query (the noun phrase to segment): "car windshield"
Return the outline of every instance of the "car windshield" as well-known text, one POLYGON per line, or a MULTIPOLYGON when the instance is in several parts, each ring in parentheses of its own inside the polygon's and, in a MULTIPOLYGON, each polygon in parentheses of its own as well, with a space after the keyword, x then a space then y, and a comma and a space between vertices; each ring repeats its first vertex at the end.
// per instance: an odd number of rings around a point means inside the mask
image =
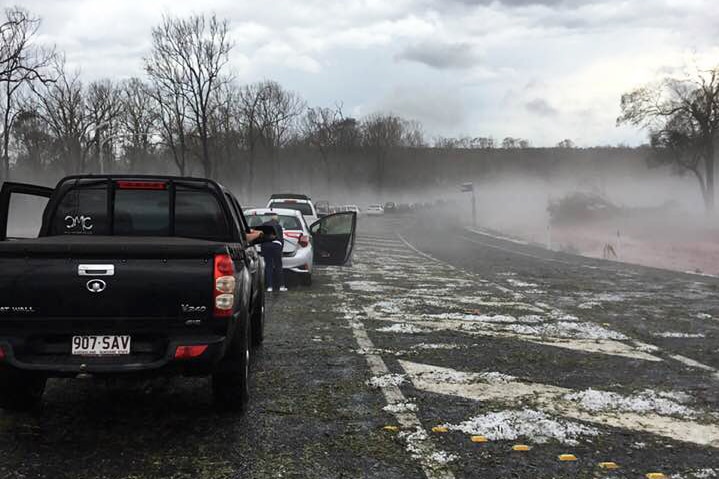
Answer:
MULTIPOLYGON (((294 216, 282 215, 278 215, 278 221, 284 230, 303 230, 301 220, 294 216)), ((247 217, 248 224, 251 228, 259 226, 270 221, 272 217, 270 214, 256 214, 250 213, 247 217)))
POLYGON ((270 208, 279 209, 290 209, 300 211, 303 215, 308 216, 312 216, 313 212, 310 204, 306 203, 302 203, 291 201, 272 201, 269 206, 270 208))

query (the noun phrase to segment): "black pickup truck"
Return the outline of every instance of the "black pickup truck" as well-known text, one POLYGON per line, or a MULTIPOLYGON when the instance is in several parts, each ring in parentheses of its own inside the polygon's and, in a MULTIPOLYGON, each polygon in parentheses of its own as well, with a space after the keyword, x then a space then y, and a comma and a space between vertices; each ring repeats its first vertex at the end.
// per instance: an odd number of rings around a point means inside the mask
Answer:
MULTIPOLYGON (((63 178, 54 189, 6 181, 0 190, 0 408, 25 410, 39 403, 48 377, 73 377, 160 374, 211 375, 215 402, 224 408, 241 409, 249 397, 248 381, 251 353, 263 340, 265 312, 264 262, 246 236, 249 230, 238 200, 226 189, 212 180, 161 176, 103 176, 86 175, 63 178), (33 218, 38 225, 31 231, 33 218)), ((317 228, 317 241, 325 245, 317 263, 342 264, 350 259, 356 221, 353 216, 331 218, 328 227, 317 228)))

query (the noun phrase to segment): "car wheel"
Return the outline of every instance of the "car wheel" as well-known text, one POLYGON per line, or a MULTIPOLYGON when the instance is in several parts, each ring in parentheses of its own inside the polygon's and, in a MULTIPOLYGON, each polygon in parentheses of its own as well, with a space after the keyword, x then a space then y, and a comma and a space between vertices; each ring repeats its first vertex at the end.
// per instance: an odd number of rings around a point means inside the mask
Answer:
POLYGON ((0 408, 16 411, 27 411, 32 409, 40 403, 46 384, 46 378, 38 375, 9 371, 0 372, 0 408))
POLYGON ((243 411, 249 399, 249 374, 251 350, 249 340, 250 331, 248 327, 247 314, 239 322, 240 327, 236 331, 230 348, 212 376, 213 397, 217 408, 228 411, 243 411))
POLYGON ((311 286, 312 284, 312 273, 301 274, 301 284, 304 286, 311 286))
POLYGON ((264 339, 265 311, 265 291, 262 287, 258 292, 258 299, 254 305, 251 320, 252 347, 257 347, 261 345, 264 339))

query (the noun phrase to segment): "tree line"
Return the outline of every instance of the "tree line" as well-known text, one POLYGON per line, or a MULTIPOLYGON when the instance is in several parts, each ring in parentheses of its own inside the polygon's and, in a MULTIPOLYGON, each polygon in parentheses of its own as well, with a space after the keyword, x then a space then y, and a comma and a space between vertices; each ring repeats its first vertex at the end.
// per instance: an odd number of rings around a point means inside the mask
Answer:
MULTIPOLYGON (((289 187, 331 190, 353 181, 373 189, 380 197, 388 187, 408 186, 392 175, 405 175, 413 187, 455 180, 446 162, 456 156, 456 170, 466 163, 467 151, 493 158, 507 157, 480 152, 534 150, 528 139, 509 137, 498 140, 489 136, 427 139, 420 123, 389 113, 376 112, 359 119, 345 114, 341 102, 331 106, 310 106, 299 94, 270 79, 243 85, 231 71, 230 54, 234 47, 227 20, 203 14, 179 18, 166 15, 151 31, 151 48, 142 60, 145 76, 120 80, 106 79, 84 82, 80 72, 68 69, 63 53, 39 42, 40 18, 22 7, 5 8, 0 26, 0 180, 43 173, 50 179, 72 173, 165 172, 222 179, 252 199, 261 190, 289 187), (434 161, 423 180, 411 167, 413 161, 427 165, 434 161)), ((719 124, 719 68, 680 78, 667 78, 621 96, 622 115, 617 121, 647 128, 652 149, 648 159, 653 163, 673 165, 678 172, 689 172, 697 178, 708 211, 714 208, 714 156, 719 124)), ((557 143, 556 150, 576 149, 570 138, 557 143)))
MULTIPOLYGON (((420 123, 391 114, 374 113, 360 119, 345 115, 341 102, 329 107, 308 106, 299 94, 271 80, 242 85, 232 74, 228 57, 234 46, 229 34, 229 23, 212 15, 194 15, 183 18, 166 16, 151 30, 151 49, 143 59, 144 77, 119 80, 103 79, 85 83, 79 71, 69 70, 63 54, 38 43, 39 18, 21 7, 6 8, 0 30, 0 97, 2 101, 2 164, 0 179, 8 179, 14 171, 36 172, 47 171, 56 174, 173 171, 180 175, 198 174, 212 178, 230 178, 253 197, 259 177, 272 179, 283 173, 297 150, 312 151, 311 180, 330 183, 334 174, 358 174, 381 192, 391 151, 400 148, 423 148, 429 146, 420 123)), ((444 149, 530 148, 529 140, 508 137, 499 142, 490 137, 472 138, 434 138, 433 147, 444 149)))

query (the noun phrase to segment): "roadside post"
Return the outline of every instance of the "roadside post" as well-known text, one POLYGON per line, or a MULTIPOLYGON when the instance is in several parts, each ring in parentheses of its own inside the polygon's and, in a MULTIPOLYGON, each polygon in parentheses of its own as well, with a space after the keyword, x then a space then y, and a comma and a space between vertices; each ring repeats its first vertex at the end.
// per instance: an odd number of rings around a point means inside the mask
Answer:
POLYGON ((460 185, 461 192, 471 192, 472 221, 473 227, 477 227, 476 201, 474 186, 472 182, 468 182, 460 185))

